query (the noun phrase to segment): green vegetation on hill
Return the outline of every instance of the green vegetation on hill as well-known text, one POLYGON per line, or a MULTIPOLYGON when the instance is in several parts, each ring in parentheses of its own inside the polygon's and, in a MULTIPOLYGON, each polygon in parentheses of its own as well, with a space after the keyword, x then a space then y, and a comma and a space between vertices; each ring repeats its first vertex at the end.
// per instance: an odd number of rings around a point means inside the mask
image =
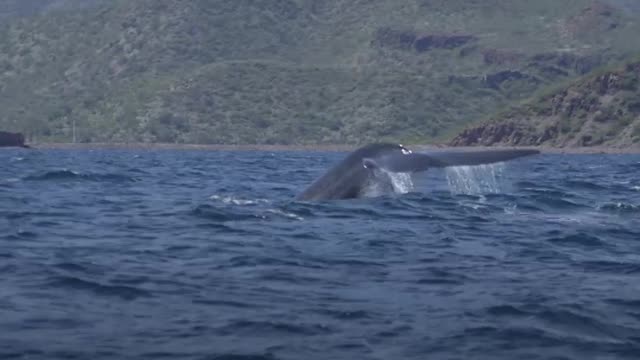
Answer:
POLYGON ((71 10, 50 12, 2 23, 0 30, 0 129, 24 132, 32 141, 62 141, 99 142, 252 143, 305 144, 328 143, 357 143, 380 140, 419 142, 443 140, 465 125, 559 81, 574 78, 612 60, 621 59, 638 48, 640 27, 636 14, 618 7, 619 1, 569 0, 510 1, 416 0, 405 1, 383 0, 265 0, 113 0, 71 10))

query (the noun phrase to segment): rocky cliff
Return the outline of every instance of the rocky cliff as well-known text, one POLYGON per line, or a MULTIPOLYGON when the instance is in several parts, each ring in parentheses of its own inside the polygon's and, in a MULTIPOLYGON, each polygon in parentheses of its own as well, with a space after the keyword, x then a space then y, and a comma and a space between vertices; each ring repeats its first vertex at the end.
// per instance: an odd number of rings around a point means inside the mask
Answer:
POLYGON ((532 99, 522 105, 509 109, 485 122, 465 129, 451 140, 450 144, 455 146, 492 145, 539 145, 559 147, 596 146, 610 146, 617 147, 640 146, 640 61, 633 61, 626 64, 608 69, 599 70, 564 86, 532 99))
POLYGON ((25 144, 25 139, 23 134, 0 131, 0 147, 27 147, 25 144))

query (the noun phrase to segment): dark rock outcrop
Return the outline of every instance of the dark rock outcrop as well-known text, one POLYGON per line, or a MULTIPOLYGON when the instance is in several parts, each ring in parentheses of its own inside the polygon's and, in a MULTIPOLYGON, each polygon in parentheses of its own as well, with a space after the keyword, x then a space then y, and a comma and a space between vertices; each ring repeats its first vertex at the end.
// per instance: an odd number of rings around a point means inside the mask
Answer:
POLYGON ((488 65, 497 65, 514 64, 518 62, 525 57, 524 55, 518 52, 509 50, 497 49, 483 49, 482 54, 484 63, 488 65))
POLYGON ((450 141, 449 145, 454 146, 490 146, 499 144, 506 146, 536 146, 544 144, 558 136, 558 127, 554 125, 545 128, 543 131, 539 132, 518 121, 508 121, 506 122, 487 124, 472 128, 466 129, 450 141))
POLYGON ((25 143, 25 138, 23 134, 19 133, 15 133, 0 131, 0 147, 29 147, 25 143))
POLYGON ((578 14, 567 19, 564 28, 564 30, 576 37, 582 36, 588 32, 603 32, 615 29, 620 26, 621 21, 619 10, 612 6, 602 1, 594 1, 592 4, 584 9, 578 14))
POLYGON ((501 85, 507 81, 526 82, 537 84, 541 81, 538 78, 532 75, 514 70, 506 70, 484 75, 449 75, 447 79, 447 83, 450 84, 456 83, 464 86, 471 85, 475 85, 474 83, 482 84, 482 86, 496 90, 501 90, 501 85))
POLYGON ((373 40, 372 45, 380 47, 396 49, 401 50, 409 50, 412 48, 417 36, 414 32, 408 31, 396 30, 389 28, 382 28, 377 31, 373 40))
POLYGON ((440 35, 429 35, 419 36, 414 43, 415 50, 419 52, 424 52, 433 49, 452 49, 460 47, 476 39, 471 35, 466 35, 442 34, 440 35))
POLYGON ((597 67, 602 65, 605 61, 602 55, 596 54, 586 56, 565 52, 548 52, 544 53, 538 54, 529 59, 528 67, 535 68, 553 77, 558 75, 567 77, 569 70, 578 74, 585 74, 593 70, 597 67))
MULTIPOLYGON (((514 122, 505 122, 503 123, 494 123, 466 129, 463 131, 450 142, 450 145, 455 146, 491 145, 495 144, 516 145, 514 144, 522 145, 525 132, 519 125, 514 122)), ((529 142, 525 145, 531 145, 529 142)))
POLYGON ((453 49, 461 47, 472 41, 476 40, 475 36, 467 34, 422 34, 406 30, 397 30, 389 28, 381 28, 376 33, 371 45, 387 48, 402 50, 414 50, 418 52, 425 52, 434 49, 453 49))
POLYGON ((523 73, 519 71, 510 70, 507 70, 487 75, 484 79, 484 83, 491 88, 498 89, 502 83, 506 81, 521 80, 525 79, 537 82, 537 79, 527 74, 523 73))

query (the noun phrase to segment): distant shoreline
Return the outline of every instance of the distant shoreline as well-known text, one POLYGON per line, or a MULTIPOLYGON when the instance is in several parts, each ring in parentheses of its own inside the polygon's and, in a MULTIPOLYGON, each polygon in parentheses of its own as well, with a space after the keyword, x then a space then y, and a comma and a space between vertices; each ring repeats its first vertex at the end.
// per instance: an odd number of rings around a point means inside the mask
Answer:
MULTIPOLYGON (((42 143, 28 145, 33 149, 75 149, 79 150, 94 149, 124 149, 147 150, 196 150, 219 151, 331 151, 342 152, 354 150, 359 146, 353 145, 274 145, 252 144, 236 145, 214 144, 181 144, 159 143, 42 143)), ((569 147, 565 148, 544 146, 463 146, 455 147, 439 144, 422 144, 406 145, 414 150, 449 150, 462 151, 474 149, 537 149, 544 153, 591 154, 640 154, 640 146, 626 148, 608 147, 569 147)))

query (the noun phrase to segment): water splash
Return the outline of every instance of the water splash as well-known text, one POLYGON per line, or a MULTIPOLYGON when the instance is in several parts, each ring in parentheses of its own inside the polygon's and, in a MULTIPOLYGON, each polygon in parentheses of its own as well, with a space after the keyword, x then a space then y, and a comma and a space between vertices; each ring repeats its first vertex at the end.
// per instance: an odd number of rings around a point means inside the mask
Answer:
POLYGON ((414 186, 412 179, 411 174, 407 173, 388 173, 394 192, 398 194, 405 194, 413 190, 414 186))
POLYGON ((502 192, 502 188, 500 180, 502 176, 505 166, 502 162, 496 164, 492 164, 472 166, 459 166, 446 168, 446 174, 449 190, 455 194, 478 195, 489 193, 498 193, 502 192))
POLYGON ((413 190, 414 186, 411 175, 410 173, 398 173, 392 172, 382 169, 375 170, 369 183, 364 190, 364 195, 368 197, 375 197, 387 194, 405 194, 413 190))

